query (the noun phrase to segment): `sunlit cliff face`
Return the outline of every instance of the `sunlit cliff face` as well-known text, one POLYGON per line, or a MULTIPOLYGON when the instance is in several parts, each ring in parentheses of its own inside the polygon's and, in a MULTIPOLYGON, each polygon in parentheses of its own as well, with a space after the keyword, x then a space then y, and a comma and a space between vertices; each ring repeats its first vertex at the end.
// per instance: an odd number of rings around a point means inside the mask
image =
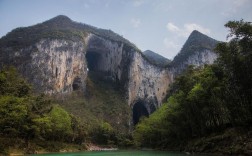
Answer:
POLYGON ((132 110, 134 124, 137 124, 142 116, 148 116, 160 106, 167 95, 167 92, 176 75, 180 74, 184 70, 191 64, 198 66, 213 63, 217 56, 213 51, 205 50, 196 52, 183 61, 177 63, 176 66, 172 66, 165 68, 153 64, 144 57, 137 49, 119 41, 115 41, 98 36, 91 33, 86 33, 82 40, 54 39, 45 38, 30 46, 17 50, 11 48, 1 49, 5 55, 2 61, 7 64, 16 66, 18 70, 29 82, 33 84, 35 91, 50 94, 59 94, 70 93, 77 90, 85 92, 88 74, 92 73, 101 80, 108 80, 112 83, 116 83, 125 94, 125 99, 132 110))

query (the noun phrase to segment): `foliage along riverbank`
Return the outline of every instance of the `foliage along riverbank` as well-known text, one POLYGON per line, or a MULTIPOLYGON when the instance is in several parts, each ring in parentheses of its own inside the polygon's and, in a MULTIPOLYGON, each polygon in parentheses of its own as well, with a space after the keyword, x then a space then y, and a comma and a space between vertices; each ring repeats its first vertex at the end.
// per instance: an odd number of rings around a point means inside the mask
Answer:
POLYGON ((229 27, 231 40, 227 43, 219 43, 215 49, 219 57, 213 65, 209 65, 202 68, 198 68, 190 67, 184 74, 177 78, 173 85, 167 102, 162 105, 160 109, 153 113, 149 118, 145 118, 137 125, 133 135, 135 142, 138 146, 167 149, 187 150, 193 152, 202 152, 230 154, 252 154, 251 134, 252 116, 252 27, 251 23, 242 21, 230 21, 224 26, 229 27))
MULTIPOLYGON (((83 96, 73 95, 68 95, 69 100, 64 100, 43 95, 37 95, 33 93, 32 86, 28 83, 18 74, 15 68, 11 67, 6 67, 0 71, 0 154, 6 154, 17 151, 23 153, 36 153, 36 151, 49 152, 72 151, 86 150, 88 142, 100 145, 121 146, 125 146, 132 145, 132 143, 130 135, 124 132, 126 131, 124 127, 118 127, 118 123, 115 128, 114 121, 108 119, 115 119, 110 117, 111 111, 116 109, 119 113, 127 111, 126 105, 121 101, 122 108, 119 104, 110 103, 111 105, 104 105, 99 99, 112 92, 110 88, 104 93, 93 86, 93 90, 92 94, 96 94, 96 101, 92 101, 91 95, 88 96, 90 104, 95 104, 91 107, 85 106, 85 100, 83 96), (78 112, 84 110, 86 116, 82 117, 77 113, 75 113, 78 107, 78 112), (103 107, 102 120, 100 118, 97 114, 102 115, 96 111, 102 109, 103 107), (71 109, 67 106, 72 105, 71 109), (106 107, 111 106, 110 109, 106 107)), ((122 99, 116 94, 111 94, 116 99, 122 99)), ((108 103, 106 100, 111 100, 109 95, 103 102, 108 103)), ((123 119, 127 118, 126 114, 121 118, 123 119)), ((92 83, 92 85, 98 85, 93 83, 92 83)))

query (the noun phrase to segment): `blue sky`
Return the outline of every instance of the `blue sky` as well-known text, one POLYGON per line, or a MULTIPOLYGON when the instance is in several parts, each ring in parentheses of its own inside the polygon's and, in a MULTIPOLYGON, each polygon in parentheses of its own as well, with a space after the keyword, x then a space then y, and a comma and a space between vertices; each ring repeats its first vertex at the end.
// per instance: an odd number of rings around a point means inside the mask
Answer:
POLYGON ((37 24, 61 14, 65 15, 76 21, 92 25, 101 28, 110 29, 126 38, 135 44, 143 51, 149 49, 154 51, 168 58, 172 59, 179 51, 191 32, 195 29, 209 36, 218 40, 225 41, 228 32, 224 25, 227 21, 244 19, 246 21, 252 21, 252 0, 0 0, 0 37, 5 35, 13 29, 18 27, 22 27, 37 24))

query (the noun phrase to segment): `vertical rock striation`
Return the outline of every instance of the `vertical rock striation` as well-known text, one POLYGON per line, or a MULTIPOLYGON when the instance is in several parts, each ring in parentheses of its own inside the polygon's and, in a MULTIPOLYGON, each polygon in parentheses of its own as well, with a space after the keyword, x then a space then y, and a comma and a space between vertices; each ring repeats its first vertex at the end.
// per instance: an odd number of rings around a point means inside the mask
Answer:
POLYGON ((132 61, 130 65, 129 77, 128 92, 129 97, 128 102, 131 105, 133 105, 141 100, 147 109, 149 114, 156 110, 161 104, 166 95, 170 82, 168 71, 166 68, 159 67, 149 63, 146 59, 144 59, 140 53, 135 52, 133 56, 132 61))
POLYGON ((18 70, 29 82, 33 84, 35 91, 50 94, 55 94, 70 93, 75 90, 80 90, 85 91, 86 81, 88 74, 92 72, 104 79, 109 80, 113 83, 117 83, 124 90, 127 101, 133 110, 133 114, 136 118, 134 123, 137 123, 142 115, 147 116, 159 107, 166 96, 170 85, 176 76, 180 74, 190 65, 200 66, 213 63, 217 56, 214 52, 213 49, 218 42, 196 31, 191 34, 181 51, 167 67, 161 67, 154 64, 141 53, 132 43, 113 32, 109 30, 100 29, 84 24, 74 22, 64 16, 59 16, 45 22, 31 27, 16 29, 4 37, 0 39, 0 66, 9 65, 15 66, 18 70))

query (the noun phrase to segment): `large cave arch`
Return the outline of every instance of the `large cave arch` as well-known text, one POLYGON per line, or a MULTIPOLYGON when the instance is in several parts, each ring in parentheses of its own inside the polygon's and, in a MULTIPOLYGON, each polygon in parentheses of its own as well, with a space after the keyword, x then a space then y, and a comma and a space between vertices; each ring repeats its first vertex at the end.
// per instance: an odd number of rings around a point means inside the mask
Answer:
POLYGON ((144 102, 143 101, 140 101, 136 102, 133 106, 133 124, 135 125, 139 122, 141 117, 146 116, 144 117, 149 117, 149 113, 146 107, 144 102))
POLYGON ((100 71, 100 67, 102 66, 101 62, 102 64, 102 57, 101 53, 100 53, 97 51, 87 51, 86 54, 87 66, 89 71, 94 72, 98 72, 100 71))

